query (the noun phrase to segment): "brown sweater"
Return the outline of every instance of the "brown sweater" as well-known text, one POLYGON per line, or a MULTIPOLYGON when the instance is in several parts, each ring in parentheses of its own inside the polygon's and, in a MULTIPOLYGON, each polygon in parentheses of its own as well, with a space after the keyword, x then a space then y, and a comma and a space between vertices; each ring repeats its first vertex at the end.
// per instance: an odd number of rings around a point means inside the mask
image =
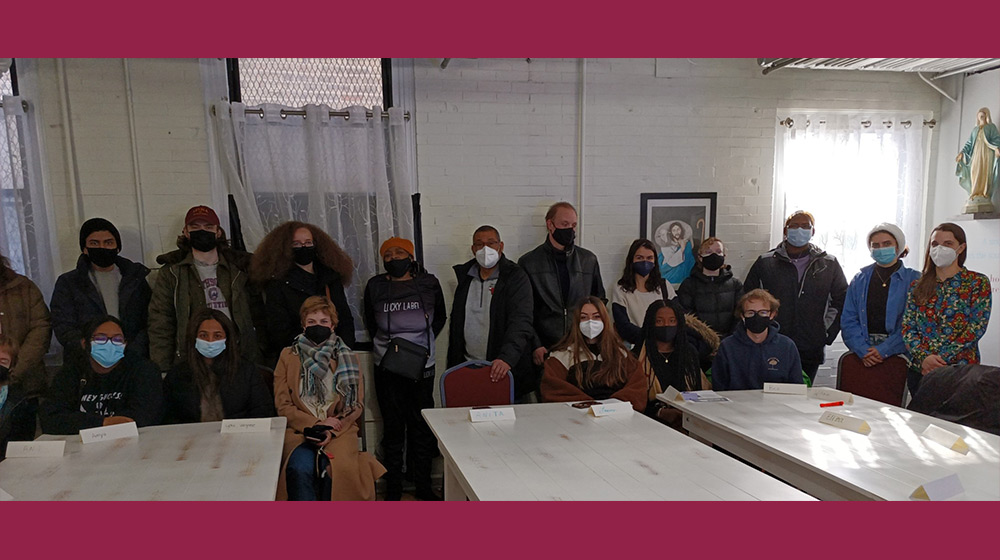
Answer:
MULTIPOLYGON (((567 402, 591 400, 598 398, 605 398, 604 395, 592 395, 580 386, 576 372, 581 364, 572 364, 572 350, 560 350, 552 353, 545 362, 543 375, 540 388, 542 400, 548 402, 567 402)), ((629 355, 626 360, 627 380, 618 387, 603 388, 614 392, 609 397, 631 402, 636 411, 643 412, 646 406, 648 389, 647 377, 637 361, 629 355)), ((600 361, 600 357, 595 357, 587 351, 584 355, 590 359, 600 361)))

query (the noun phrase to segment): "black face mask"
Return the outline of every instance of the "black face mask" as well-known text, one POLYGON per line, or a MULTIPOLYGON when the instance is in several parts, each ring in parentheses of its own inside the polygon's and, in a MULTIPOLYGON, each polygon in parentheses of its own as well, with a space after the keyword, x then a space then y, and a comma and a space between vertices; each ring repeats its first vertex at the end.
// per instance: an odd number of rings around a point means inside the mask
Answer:
POLYGON ((749 331, 756 334, 762 333, 767 330, 771 322, 770 317, 763 317, 756 315, 752 316, 754 317, 744 318, 744 324, 749 331))
POLYGON ((315 344, 319 345, 329 339, 332 333, 332 328, 320 325, 312 325, 304 329, 304 333, 306 337, 315 344))
POLYGON ((117 249, 87 247, 87 255, 90 262, 94 265, 100 268, 106 268, 112 266, 115 262, 116 257, 118 253, 117 249))
POLYGON ((710 254, 710 255, 702 257, 702 265, 705 270, 714 271, 720 269, 724 264, 725 260, 725 256, 715 253, 710 254))
POLYGON ((218 243, 217 233, 205 230, 194 230, 189 232, 189 239, 192 248, 201 252, 209 252, 216 248, 218 243))
POLYGON ((0 384, 5 384, 9 382, 10 378, 10 369, 5 366, 0 366, 0 384))
POLYGON ((552 234, 553 240, 568 249, 574 244, 576 232, 573 228, 556 228, 552 234))
POLYGON ((293 256, 296 263, 303 266, 309 265, 314 262, 316 255, 316 246, 304 246, 302 247, 293 247, 293 256))
POLYGON ((653 327, 652 332, 655 339, 660 342, 667 343, 673 342, 675 340, 678 330, 678 326, 674 325, 672 326, 657 326, 653 327))
POLYGON ((408 258, 395 260, 385 261, 384 266, 389 275, 395 278, 400 278, 406 275, 410 270, 412 266, 412 259, 408 258))

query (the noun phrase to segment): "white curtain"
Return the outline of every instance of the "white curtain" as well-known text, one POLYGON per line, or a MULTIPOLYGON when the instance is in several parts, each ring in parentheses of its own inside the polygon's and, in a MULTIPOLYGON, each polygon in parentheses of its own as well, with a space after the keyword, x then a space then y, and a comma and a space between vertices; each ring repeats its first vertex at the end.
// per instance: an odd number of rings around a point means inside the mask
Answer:
POLYGON ((252 251, 270 229, 285 221, 298 220, 314 224, 324 229, 354 260, 354 275, 347 294, 358 328, 358 340, 368 340, 361 319, 361 300, 364 282, 382 269, 378 248, 385 239, 396 235, 413 239, 412 186, 405 144, 405 122, 402 109, 389 109, 386 120, 380 108, 349 107, 349 118, 330 116, 331 107, 323 105, 306 105, 305 117, 283 113, 294 108, 271 104, 254 107, 263 110, 263 116, 246 113, 242 103, 216 103, 212 111, 217 155, 225 184, 212 186, 234 196, 248 250, 252 251), (366 118, 366 110, 374 114, 366 118))
POLYGON ((46 202, 47 194, 42 186, 40 161, 34 112, 26 101, 18 96, 2 96, 2 118, 0 122, 0 253, 9 259, 14 270, 29 277, 46 294, 50 294, 56 280, 54 263, 58 261, 58 249, 52 242, 54 238, 48 214, 51 204, 46 202))
POLYGON ((780 127, 776 158, 776 226, 792 212, 800 209, 810 211, 817 219, 814 242, 839 259, 849 280, 862 267, 872 262, 867 244, 867 234, 877 223, 888 222, 900 225, 912 250, 905 262, 911 267, 918 267, 924 245, 923 210, 926 143, 929 136, 923 123, 925 115, 892 113, 875 114, 815 113, 790 114, 791 126, 780 127))

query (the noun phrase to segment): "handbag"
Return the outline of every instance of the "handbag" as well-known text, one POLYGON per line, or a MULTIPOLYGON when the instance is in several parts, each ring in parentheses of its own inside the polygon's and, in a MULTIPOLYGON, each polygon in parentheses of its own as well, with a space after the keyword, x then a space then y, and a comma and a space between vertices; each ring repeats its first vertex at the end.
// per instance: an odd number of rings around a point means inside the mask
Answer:
MULTIPOLYGON (((387 324, 389 340, 386 350, 379 365, 384 370, 407 379, 415 381, 423 379, 427 361, 430 357, 429 348, 400 337, 392 337, 391 330, 391 310, 387 314, 387 324)), ((421 295, 418 290, 417 295, 423 309, 427 332, 430 332, 429 318, 421 295)))

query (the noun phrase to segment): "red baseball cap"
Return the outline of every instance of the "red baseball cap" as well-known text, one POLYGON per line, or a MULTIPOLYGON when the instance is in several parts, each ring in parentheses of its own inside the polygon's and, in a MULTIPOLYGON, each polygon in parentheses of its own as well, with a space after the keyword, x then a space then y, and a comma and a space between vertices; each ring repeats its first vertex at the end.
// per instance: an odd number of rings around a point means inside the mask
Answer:
POLYGON ((187 212, 185 220, 185 225, 188 225, 197 221, 204 221, 211 225, 220 226, 221 224, 219 219, 215 211, 209 207, 201 205, 193 207, 187 212))

